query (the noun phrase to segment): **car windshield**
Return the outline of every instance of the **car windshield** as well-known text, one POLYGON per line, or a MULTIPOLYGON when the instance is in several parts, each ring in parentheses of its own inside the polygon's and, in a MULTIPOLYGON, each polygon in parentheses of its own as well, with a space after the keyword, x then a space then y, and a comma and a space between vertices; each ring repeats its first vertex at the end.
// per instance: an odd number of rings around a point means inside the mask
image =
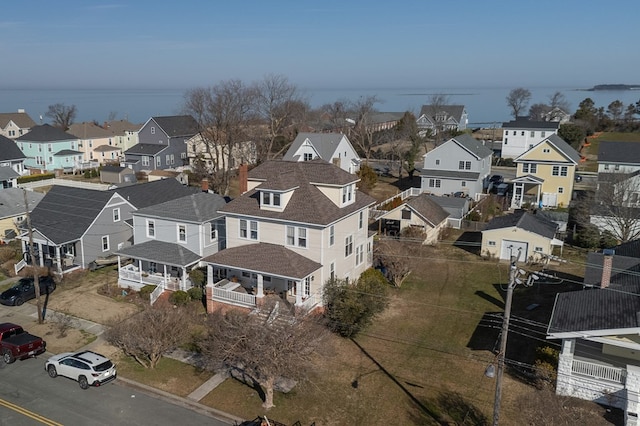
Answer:
POLYGON ((109 360, 96 366, 94 368, 95 371, 100 372, 104 371, 112 367, 113 365, 111 361, 109 360))

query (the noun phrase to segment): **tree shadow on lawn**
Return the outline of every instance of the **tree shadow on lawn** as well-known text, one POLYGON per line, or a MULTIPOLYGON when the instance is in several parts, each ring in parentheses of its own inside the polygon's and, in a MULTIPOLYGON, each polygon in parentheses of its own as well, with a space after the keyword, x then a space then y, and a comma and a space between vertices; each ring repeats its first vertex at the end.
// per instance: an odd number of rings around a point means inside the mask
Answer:
MULTIPOLYGON (((439 424, 446 425, 468 425, 481 426, 490 424, 489 420, 481 410, 458 393, 451 391, 442 392, 435 398, 423 401, 421 405, 432 407, 431 412, 438 412, 436 420, 439 424)), ((414 425, 433 424, 433 418, 425 416, 423 412, 410 412, 409 418, 414 425)))
POLYGON ((454 243, 453 246, 459 248, 468 252, 474 255, 480 256, 481 248, 482 236, 481 232, 469 231, 464 231, 458 238, 454 243))

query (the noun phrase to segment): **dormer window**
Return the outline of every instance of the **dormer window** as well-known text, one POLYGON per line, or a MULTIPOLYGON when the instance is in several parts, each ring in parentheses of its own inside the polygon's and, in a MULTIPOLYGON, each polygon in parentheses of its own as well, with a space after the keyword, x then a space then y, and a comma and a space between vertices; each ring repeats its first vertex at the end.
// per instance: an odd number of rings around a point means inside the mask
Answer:
POLYGON ((263 191, 262 194, 262 204, 263 206, 267 206, 280 207, 281 205, 281 194, 279 193, 275 193, 263 191))
POLYGON ((347 204, 351 202, 353 198, 353 185, 348 185, 344 187, 343 186, 342 200, 343 204, 347 204))
POLYGON ((309 161, 313 160, 313 154, 311 153, 304 153, 304 161, 309 161))

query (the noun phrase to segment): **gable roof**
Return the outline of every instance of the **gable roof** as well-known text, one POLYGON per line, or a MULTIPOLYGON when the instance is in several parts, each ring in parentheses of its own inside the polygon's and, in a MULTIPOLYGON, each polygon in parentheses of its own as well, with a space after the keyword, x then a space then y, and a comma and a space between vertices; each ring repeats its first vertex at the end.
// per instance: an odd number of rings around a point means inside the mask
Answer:
POLYGON ((157 154, 166 149, 169 146, 167 145, 138 143, 125 151, 125 154, 146 155, 150 155, 152 156, 157 154))
POLYGON ((112 133, 93 122, 83 122, 81 123, 77 123, 71 124, 67 132, 68 133, 75 136, 80 139, 105 138, 109 138, 112 133))
POLYGON ((343 138, 351 145, 347 137, 341 133, 317 133, 303 132, 298 134, 283 157, 283 160, 288 161, 298 161, 300 155, 296 155, 301 146, 308 140, 320 158, 330 162, 338 146, 343 138))
POLYGON ((0 113, 0 128, 5 128, 12 120, 19 128, 30 128, 37 125, 34 121, 27 113, 23 112, 15 112, 13 113, 0 113))
POLYGON ((550 239, 554 238, 558 227, 556 223, 550 221, 540 216, 529 213, 524 210, 518 210, 513 213, 493 218, 486 226, 485 231, 515 227, 543 236, 550 239))
POLYGON ((355 192, 355 202, 350 205, 340 208, 329 199, 315 184, 338 186, 342 186, 359 181, 357 176, 349 173, 334 165, 323 160, 318 159, 305 162, 281 161, 270 161, 263 163, 250 171, 248 176, 252 180, 264 181, 258 187, 234 199, 220 210, 224 213, 270 218, 295 222, 323 225, 327 225, 375 203, 374 199, 360 191, 355 192), (281 211, 270 211, 260 209, 259 191, 266 188, 271 189, 289 189, 296 188, 285 208, 281 211))
POLYGON ((531 130, 535 130, 546 129, 555 130, 559 129, 560 123, 556 121, 536 121, 530 120, 526 117, 517 117, 516 119, 511 121, 502 123, 502 128, 513 129, 531 130))
POLYGON ((5 161, 22 159, 26 159, 25 155, 20 149, 14 141, 4 136, 0 135, 0 162, 5 161))
MULTIPOLYGON (((1 168, 0 166, 0 182, 6 180, 14 179, 19 177, 20 175, 11 167, 2 166, 1 168)), ((0 191, 2 190, 1 188, 0 191)))
POLYGON ((451 215, 441 207, 437 202, 433 200, 433 197, 425 193, 424 193, 409 200, 406 204, 409 207, 414 211, 425 221, 429 223, 434 227, 436 226, 445 220, 451 215))
POLYGON ((476 157, 477 159, 481 159, 493 155, 493 151, 489 148, 485 146, 482 142, 476 139, 467 133, 464 133, 449 140, 459 145, 476 157))
POLYGON ((61 244, 79 239, 93 222, 108 201, 114 194, 110 191, 100 191, 53 185, 31 214, 31 226, 56 244, 61 244))
POLYGON ((322 265, 280 245, 265 243, 257 243, 231 248, 225 249, 203 259, 204 261, 219 265, 224 265, 239 268, 246 270, 284 277, 301 279, 305 278, 315 271, 319 269, 322 265))
POLYGON ((155 240, 148 241, 123 248, 117 251, 117 254, 138 259, 165 264, 175 266, 189 266, 199 261, 201 257, 180 244, 177 244, 155 240))
POLYGON ((433 105, 422 105, 421 110, 419 116, 425 115, 430 118, 434 118, 437 114, 441 112, 445 112, 448 117, 453 117, 456 121, 460 122, 465 111, 464 105, 441 105, 437 106, 433 105))
POLYGON ((199 126, 196 120, 190 115, 178 115, 174 116, 163 116, 151 117, 169 137, 191 137, 199 132, 199 126))
POLYGON ((640 164, 640 141, 637 142, 601 141, 598 148, 598 162, 619 163, 625 163, 640 164))
POLYGON ((114 189, 108 192, 116 192, 138 209, 140 209, 193 194, 202 190, 199 188, 185 186, 175 179, 163 179, 150 182, 132 185, 114 189))
POLYGON ((547 142, 553 146, 568 160, 573 163, 577 165, 580 163, 581 157, 579 153, 575 149, 556 134, 552 134, 544 139, 538 144, 529 149, 515 159, 516 162, 521 161, 525 161, 524 157, 533 150, 535 150, 541 143, 547 142))
POLYGON ((113 121, 108 121, 104 123, 104 127, 113 135, 123 135, 127 132, 138 132, 142 125, 143 124, 135 124, 130 122, 126 120, 115 120, 113 121))
MULTIPOLYGON (((18 188, 7 188, 0 191, 0 219, 14 217, 25 213, 24 193, 22 189, 18 188)), ((44 196, 42 193, 34 191, 27 191, 27 200, 30 212, 34 209, 44 196)))
POLYGON ((226 203, 225 198, 219 195, 205 192, 199 192, 183 197, 158 204, 153 205, 139 210, 133 213, 135 215, 160 218, 173 219, 179 221, 198 223, 203 223, 223 216, 218 212, 226 203))
POLYGON ((30 131, 24 135, 21 136, 16 139, 17 141, 36 142, 47 142, 66 141, 77 140, 78 138, 56 127, 54 127, 48 124, 33 126, 30 131))

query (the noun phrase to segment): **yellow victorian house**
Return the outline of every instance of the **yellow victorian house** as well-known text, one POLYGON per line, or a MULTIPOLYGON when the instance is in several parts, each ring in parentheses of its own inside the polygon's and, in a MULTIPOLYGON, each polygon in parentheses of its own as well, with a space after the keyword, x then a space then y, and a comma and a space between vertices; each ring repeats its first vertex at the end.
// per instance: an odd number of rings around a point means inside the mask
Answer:
POLYGON ((556 134, 552 134, 519 156, 514 161, 517 165, 516 177, 513 181, 513 188, 511 204, 511 208, 521 208, 523 204, 528 203, 540 207, 566 207, 571 202, 576 169, 581 158, 578 152, 556 134))

